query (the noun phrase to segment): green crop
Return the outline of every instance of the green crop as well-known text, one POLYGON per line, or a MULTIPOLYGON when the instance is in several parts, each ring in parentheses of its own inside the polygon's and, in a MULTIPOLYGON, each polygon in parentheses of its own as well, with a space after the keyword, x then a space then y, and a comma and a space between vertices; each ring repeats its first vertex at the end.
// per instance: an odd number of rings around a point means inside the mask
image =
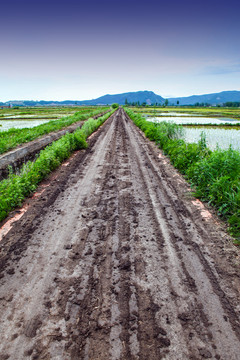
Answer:
POLYGON ((155 141, 159 146, 169 157, 174 166, 181 171, 190 182, 195 189, 194 195, 208 202, 215 207, 222 218, 228 221, 230 234, 236 237, 238 243, 240 243, 240 154, 238 150, 233 150, 230 145, 228 150, 217 149, 213 151, 208 149, 204 133, 202 133, 199 143, 186 143, 184 140, 180 139, 182 127, 167 122, 155 123, 151 123, 144 118, 127 108, 126 111, 135 124, 144 132, 149 139, 155 141))

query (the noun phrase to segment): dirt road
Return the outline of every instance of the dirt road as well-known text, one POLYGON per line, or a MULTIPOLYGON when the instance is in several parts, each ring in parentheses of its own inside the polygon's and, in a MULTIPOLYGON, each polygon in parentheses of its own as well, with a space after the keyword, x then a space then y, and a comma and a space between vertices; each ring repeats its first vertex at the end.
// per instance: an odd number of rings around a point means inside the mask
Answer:
POLYGON ((165 359, 171 360, 208 359, 240 359, 239 294, 239 265, 238 252, 215 219, 201 204, 190 197, 188 186, 157 148, 144 137, 120 108, 92 138, 89 149, 76 154, 67 166, 63 166, 55 175, 55 179, 38 200, 32 200, 28 210, 1 242, 0 315, 0 359, 82 359, 86 360, 165 359))

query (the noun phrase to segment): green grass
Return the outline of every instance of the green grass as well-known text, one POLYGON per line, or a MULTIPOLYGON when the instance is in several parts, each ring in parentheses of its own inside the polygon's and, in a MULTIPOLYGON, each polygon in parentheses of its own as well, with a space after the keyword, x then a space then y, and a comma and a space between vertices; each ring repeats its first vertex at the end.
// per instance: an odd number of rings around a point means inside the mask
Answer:
POLYGON ((96 110, 97 106, 58 106, 53 107, 51 106, 47 106, 45 107, 20 107, 16 109, 14 108, 8 108, 0 109, 0 116, 6 116, 5 114, 9 114, 8 116, 14 116, 19 115, 23 116, 28 115, 42 115, 47 116, 53 114, 60 114, 67 115, 72 114, 76 112, 84 112, 92 110, 96 110))
POLYGON ((82 128, 77 130, 73 133, 68 133, 58 140, 54 142, 43 150, 40 153, 36 160, 27 162, 21 169, 19 175, 11 173, 8 178, 0 182, 0 221, 4 220, 11 210, 21 205, 24 199, 36 190, 38 184, 45 178, 65 160, 68 158, 73 151, 86 148, 87 146, 87 137, 109 118, 115 110, 113 110, 95 120, 91 118, 85 122, 82 128))
POLYGON ((194 195, 214 206, 218 213, 224 220, 228 221, 230 234, 236 238, 236 242, 240 245, 240 152, 232 149, 231 147, 227 150, 217 149, 212 151, 207 148, 206 141, 203 133, 198 143, 186 143, 181 138, 182 127, 173 123, 164 122, 158 123, 153 123, 149 122, 139 114, 135 113, 129 109, 125 109, 127 113, 133 121, 145 134, 149 139, 156 142, 159 146, 169 157, 174 166, 182 173, 195 189, 194 195))
POLYGON ((80 111, 71 116, 64 117, 58 120, 48 122, 44 124, 28 129, 29 128, 21 129, 12 129, 5 131, 0 132, 0 155, 14 148, 19 145, 33 140, 41 136, 49 133, 55 131, 59 130, 72 124, 78 121, 85 120, 91 117, 99 114, 109 109, 109 107, 99 107, 101 108, 89 109, 85 108, 84 111, 80 111))

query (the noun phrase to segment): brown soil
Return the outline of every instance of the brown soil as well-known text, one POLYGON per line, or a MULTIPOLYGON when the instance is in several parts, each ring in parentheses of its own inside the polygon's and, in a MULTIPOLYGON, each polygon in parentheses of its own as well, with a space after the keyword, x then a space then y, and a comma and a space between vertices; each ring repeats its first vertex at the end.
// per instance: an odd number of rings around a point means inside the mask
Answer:
POLYGON ((89 149, 75 153, 69 163, 62 167, 53 175, 52 180, 38 199, 30 199, 28 210, 1 242, 0 267, 0 318, 0 359, 84 359, 88 360, 149 359, 188 360, 207 359, 238 360, 240 355, 239 298, 239 253, 217 219, 200 202, 194 201, 190 195, 188 185, 156 147, 145 138, 120 108, 91 138, 89 149))

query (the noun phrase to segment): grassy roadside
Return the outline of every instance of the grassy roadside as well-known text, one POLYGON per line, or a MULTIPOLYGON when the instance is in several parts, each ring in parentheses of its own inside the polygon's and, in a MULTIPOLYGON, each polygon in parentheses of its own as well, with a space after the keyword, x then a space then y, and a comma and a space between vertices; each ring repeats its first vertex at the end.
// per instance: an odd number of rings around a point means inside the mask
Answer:
POLYGON ((49 133, 55 131, 60 130, 65 127, 69 126, 74 123, 78 121, 83 121, 89 118, 97 115, 109 109, 109 107, 102 107, 95 110, 89 110, 85 109, 84 112, 78 111, 74 115, 65 117, 58 120, 50 121, 48 123, 37 126, 32 128, 16 129, 12 129, 5 131, 0 132, 0 155, 12 149, 21 144, 26 143, 35 139, 41 136, 49 133))
POLYGON ((186 143, 180 138, 182 127, 175 124, 166 122, 156 123, 149 122, 140 115, 127 108, 125 110, 134 123, 141 129, 150 140, 155 141, 158 145, 169 157, 173 165, 182 173, 195 189, 194 195, 214 206, 222 219, 228 221, 230 234, 236 238, 236 243, 240 244, 240 153, 230 148, 226 150, 217 149, 213 151, 207 148, 204 136, 203 135, 198 143, 186 143))
POLYGON ((63 161, 67 159, 73 151, 86 148, 88 146, 87 141, 87 137, 92 133, 110 117, 115 110, 112 110, 95 120, 92 118, 88 119, 83 125, 82 128, 77 130, 73 133, 68 133, 58 140, 54 142, 43 150, 42 150, 37 158, 34 162, 30 161, 25 164, 20 171, 20 175, 12 174, 7 178, 1 181, 0 184, 0 221, 4 220, 11 210, 21 205, 24 199, 36 190, 38 184, 60 165, 63 161))

